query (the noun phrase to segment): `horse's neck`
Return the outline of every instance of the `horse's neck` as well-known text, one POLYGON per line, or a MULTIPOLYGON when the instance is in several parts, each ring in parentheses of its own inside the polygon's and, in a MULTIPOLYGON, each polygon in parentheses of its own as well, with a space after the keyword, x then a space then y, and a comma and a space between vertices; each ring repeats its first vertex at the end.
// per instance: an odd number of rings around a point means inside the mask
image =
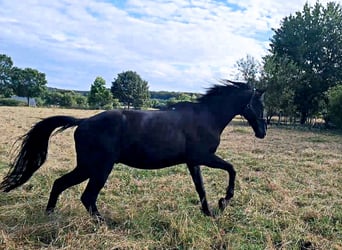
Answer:
POLYGON ((221 114, 215 114, 215 115, 217 122, 217 127, 219 131, 221 134, 224 129, 232 120, 237 114, 234 112, 226 113, 222 112, 221 114))
POLYGON ((212 119, 210 122, 215 129, 221 134, 224 129, 238 113, 236 109, 233 104, 229 104, 224 105, 224 104, 219 105, 215 104, 217 105, 207 105, 206 109, 208 113, 209 112, 212 119))

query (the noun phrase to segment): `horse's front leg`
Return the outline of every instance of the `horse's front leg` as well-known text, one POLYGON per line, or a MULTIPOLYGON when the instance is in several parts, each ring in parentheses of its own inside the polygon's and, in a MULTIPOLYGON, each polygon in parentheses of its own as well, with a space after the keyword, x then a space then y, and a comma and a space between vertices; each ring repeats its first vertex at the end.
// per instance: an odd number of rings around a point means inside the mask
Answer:
POLYGON ((225 197, 220 199, 219 202, 219 207, 222 212, 225 209, 228 204, 229 200, 234 196, 235 182, 236 171, 234 170, 233 165, 227 162, 215 155, 212 155, 206 158, 204 165, 205 165, 212 168, 218 168, 226 171, 229 173, 229 177, 228 186, 226 191, 226 195, 225 197))
POLYGON ((213 216, 213 215, 210 209, 207 201, 205 189, 203 183, 200 166, 196 165, 192 165, 188 164, 188 168, 190 172, 193 182, 194 182, 197 193, 198 193, 202 208, 203 213, 208 216, 213 216))

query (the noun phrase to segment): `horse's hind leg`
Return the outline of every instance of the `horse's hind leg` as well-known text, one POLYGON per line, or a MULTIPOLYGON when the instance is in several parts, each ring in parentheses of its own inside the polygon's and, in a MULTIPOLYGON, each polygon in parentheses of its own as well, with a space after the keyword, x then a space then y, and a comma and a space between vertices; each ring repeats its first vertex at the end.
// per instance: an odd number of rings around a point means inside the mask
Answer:
POLYGON ((49 200, 46 209, 47 213, 52 213, 56 205, 59 195, 65 190, 70 187, 78 184, 84 181, 89 178, 89 176, 84 169, 83 169, 78 166, 75 169, 61 177, 54 182, 53 187, 51 191, 49 200))
POLYGON ((97 208, 96 203, 97 198, 100 191, 103 187, 110 173, 113 168, 113 164, 112 162, 108 162, 108 163, 101 164, 102 166, 100 167, 90 176, 89 181, 84 192, 81 197, 81 200, 83 204, 87 210, 90 214, 98 219, 103 220, 103 219, 97 208))

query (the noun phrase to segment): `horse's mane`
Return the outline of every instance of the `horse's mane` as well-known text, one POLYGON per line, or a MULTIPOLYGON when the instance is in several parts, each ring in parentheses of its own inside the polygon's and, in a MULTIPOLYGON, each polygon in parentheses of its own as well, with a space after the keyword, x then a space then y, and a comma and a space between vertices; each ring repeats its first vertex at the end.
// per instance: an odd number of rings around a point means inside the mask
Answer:
POLYGON ((163 110, 168 110, 183 109, 189 107, 195 103, 205 103, 211 101, 214 97, 214 99, 220 96, 225 96, 225 97, 229 95, 235 91, 244 89, 246 90, 251 89, 249 85, 247 84, 248 83, 231 81, 232 80, 229 80, 223 79, 219 81, 219 84, 216 84, 211 87, 207 89, 206 93, 201 96, 197 98, 196 102, 187 102, 189 101, 174 103, 176 104, 170 104, 163 108, 163 110))
POLYGON ((225 79, 221 79, 223 80, 219 80, 220 84, 216 84, 211 87, 207 89, 206 93, 197 99, 197 101, 201 103, 209 101, 213 98, 221 96, 227 96, 231 94, 233 92, 239 89, 241 90, 242 89, 246 90, 250 89, 250 87, 247 83, 241 82, 237 82, 225 79))

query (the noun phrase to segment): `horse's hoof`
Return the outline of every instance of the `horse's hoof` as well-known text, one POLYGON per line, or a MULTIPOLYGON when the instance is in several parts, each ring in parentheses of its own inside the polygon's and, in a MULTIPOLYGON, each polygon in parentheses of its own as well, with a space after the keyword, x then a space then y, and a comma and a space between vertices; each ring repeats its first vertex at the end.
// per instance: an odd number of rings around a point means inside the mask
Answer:
POLYGON ((227 207, 228 203, 228 200, 224 199, 226 198, 221 198, 218 203, 219 203, 219 208, 221 211, 225 211, 223 210, 227 207))
POLYGON ((54 213, 54 208, 47 208, 45 211, 46 215, 50 215, 54 213))
POLYGON ((215 218, 213 217, 215 217, 213 213, 210 209, 206 210, 202 210, 202 212, 207 216, 215 218))
POLYGON ((97 213, 96 213, 92 215, 92 217, 95 223, 97 224, 101 224, 105 223, 105 219, 103 218, 101 214, 97 213))

